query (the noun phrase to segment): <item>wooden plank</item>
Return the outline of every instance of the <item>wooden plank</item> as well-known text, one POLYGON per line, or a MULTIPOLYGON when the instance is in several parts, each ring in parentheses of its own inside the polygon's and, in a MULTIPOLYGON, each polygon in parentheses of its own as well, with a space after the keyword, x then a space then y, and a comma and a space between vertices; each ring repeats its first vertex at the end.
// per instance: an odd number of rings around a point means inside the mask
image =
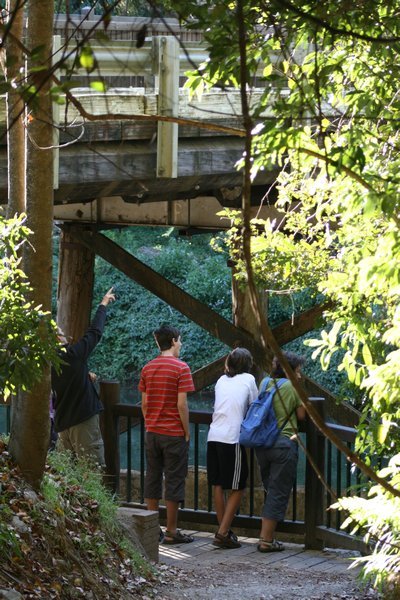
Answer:
POLYGON ((368 553, 368 545, 359 537, 348 534, 343 531, 339 531, 322 527, 316 527, 316 536, 325 542, 325 546, 335 547, 357 551, 364 555, 368 553))
POLYGON ((230 322, 201 302, 197 300, 163 277, 110 240, 101 234, 94 232, 74 231, 75 237, 116 268, 179 311, 218 339, 231 347, 239 344, 249 349, 257 362, 261 365, 265 364, 265 351, 259 346, 248 332, 235 326, 230 322))
MULTIPOLYGON (((114 181, 127 188, 125 193, 129 195, 129 184, 138 181, 153 180, 156 166, 156 147, 144 141, 118 143, 114 142, 98 142, 90 145, 77 143, 60 150, 60 186, 67 183, 92 184, 103 185, 107 182, 114 181)), ((198 176, 211 177, 227 175, 234 176, 237 172, 234 167, 235 163, 241 156, 243 148, 240 140, 216 138, 210 139, 199 138, 195 140, 182 140, 179 145, 178 158, 178 174, 180 178, 198 176)))
POLYGON ((192 374, 194 383, 196 390, 200 390, 212 384, 222 375, 226 358, 226 355, 225 355, 212 362, 197 370, 192 374))

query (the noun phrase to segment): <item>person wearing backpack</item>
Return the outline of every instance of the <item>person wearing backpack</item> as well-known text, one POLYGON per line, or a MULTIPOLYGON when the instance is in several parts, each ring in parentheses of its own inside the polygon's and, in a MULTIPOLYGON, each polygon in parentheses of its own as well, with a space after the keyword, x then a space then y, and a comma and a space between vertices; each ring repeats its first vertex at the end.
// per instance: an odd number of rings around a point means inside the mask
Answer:
MULTIPOLYGON (((277 382, 281 385, 274 394, 273 406, 278 426, 280 430, 277 439, 271 448, 259 447, 255 449, 257 459, 260 469, 261 477, 266 494, 265 502, 262 511, 262 522, 259 542, 256 549, 261 552, 274 552, 284 550, 284 545, 274 537, 278 522, 283 520, 296 476, 298 456, 297 431, 297 421, 305 418, 306 412, 296 391, 289 379, 282 383, 278 380, 287 377, 278 359, 274 357, 272 365, 271 378, 266 387, 267 390, 277 382)), ((304 358, 291 352, 284 352, 284 356, 297 377, 301 379, 301 369, 304 363, 304 358)), ((260 383, 260 390, 265 386, 265 379, 260 383)))
POLYGON ((225 374, 220 377, 215 386, 215 404, 207 442, 207 474, 209 484, 213 486, 215 508, 219 525, 213 543, 217 548, 230 549, 238 548, 242 545, 230 528, 235 514, 239 507, 246 484, 248 475, 248 468, 245 448, 239 444, 240 427, 248 407, 259 395, 254 377, 250 372, 253 362, 251 353, 246 348, 235 348, 228 356, 225 363, 225 374), (225 500, 225 494, 229 491, 229 496, 225 500))

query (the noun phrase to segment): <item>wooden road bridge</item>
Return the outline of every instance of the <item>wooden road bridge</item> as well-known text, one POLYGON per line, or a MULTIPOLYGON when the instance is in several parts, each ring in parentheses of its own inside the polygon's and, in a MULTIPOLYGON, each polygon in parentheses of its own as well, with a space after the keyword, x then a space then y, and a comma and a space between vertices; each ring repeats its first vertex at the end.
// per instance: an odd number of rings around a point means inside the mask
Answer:
MULTIPOLYGON (((145 44, 140 48, 135 48, 135 37, 145 20, 115 17, 108 30, 111 40, 107 43, 89 39, 97 67, 89 76, 84 69, 75 76, 77 87, 70 90, 81 108, 81 112, 69 100, 65 106, 54 105, 55 148, 54 219, 61 222, 95 224, 100 228, 106 225, 167 225, 189 230, 194 228, 211 229, 228 228, 229 222, 216 215, 224 206, 240 208, 242 175, 235 165, 242 155, 244 146, 239 91, 214 89, 204 93, 201 98, 190 98, 188 90, 183 88, 186 71, 206 60, 207 55, 197 32, 183 32, 174 19, 161 22, 152 21, 145 44), (99 80, 106 84, 107 92, 94 91, 90 85, 99 80), (160 118, 177 119, 179 123, 160 121, 160 118)), ((96 16, 80 22, 80 16, 67 22, 65 16, 59 14, 55 22, 54 63, 62 59, 69 66, 75 61, 77 53, 76 35, 82 37, 94 26, 96 16)), ((7 203, 7 169, 5 99, 0 106, 0 187, 0 203, 7 203)), ((253 188, 254 215, 259 209, 261 199, 265 196, 277 174, 270 171, 259 176, 253 188)), ((253 91, 252 96, 256 101, 262 92, 261 88, 253 91)), ((264 207, 261 216, 269 214, 264 207)), ((64 79, 61 69, 57 77, 64 79)))

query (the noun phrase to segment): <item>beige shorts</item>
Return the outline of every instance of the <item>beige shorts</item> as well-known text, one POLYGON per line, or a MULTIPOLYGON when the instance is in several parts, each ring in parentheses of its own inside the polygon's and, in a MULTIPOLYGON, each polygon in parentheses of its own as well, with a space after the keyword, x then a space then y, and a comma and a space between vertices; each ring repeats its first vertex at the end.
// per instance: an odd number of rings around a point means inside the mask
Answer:
POLYGON ((165 476, 165 500, 177 502, 183 502, 185 495, 185 479, 187 475, 189 443, 184 436, 169 436, 146 431, 146 457, 147 465, 144 489, 145 498, 152 499, 160 499, 162 496, 162 491, 163 473, 165 476))
POLYGON ((71 427, 59 433, 58 436, 57 449, 64 450, 68 450, 72 452, 78 457, 86 457, 91 459, 101 465, 105 465, 104 454, 104 446, 99 423, 99 415, 97 414, 81 423, 71 427))

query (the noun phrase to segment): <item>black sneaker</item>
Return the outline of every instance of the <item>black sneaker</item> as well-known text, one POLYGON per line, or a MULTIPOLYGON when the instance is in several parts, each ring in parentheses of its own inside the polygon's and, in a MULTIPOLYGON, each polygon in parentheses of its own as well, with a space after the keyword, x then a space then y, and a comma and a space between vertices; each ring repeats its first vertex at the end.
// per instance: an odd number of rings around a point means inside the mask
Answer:
POLYGON ((159 542, 160 544, 163 543, 164 539, 164 533, 162 529, 161 528, 160 526, 159 535, 159 542))

